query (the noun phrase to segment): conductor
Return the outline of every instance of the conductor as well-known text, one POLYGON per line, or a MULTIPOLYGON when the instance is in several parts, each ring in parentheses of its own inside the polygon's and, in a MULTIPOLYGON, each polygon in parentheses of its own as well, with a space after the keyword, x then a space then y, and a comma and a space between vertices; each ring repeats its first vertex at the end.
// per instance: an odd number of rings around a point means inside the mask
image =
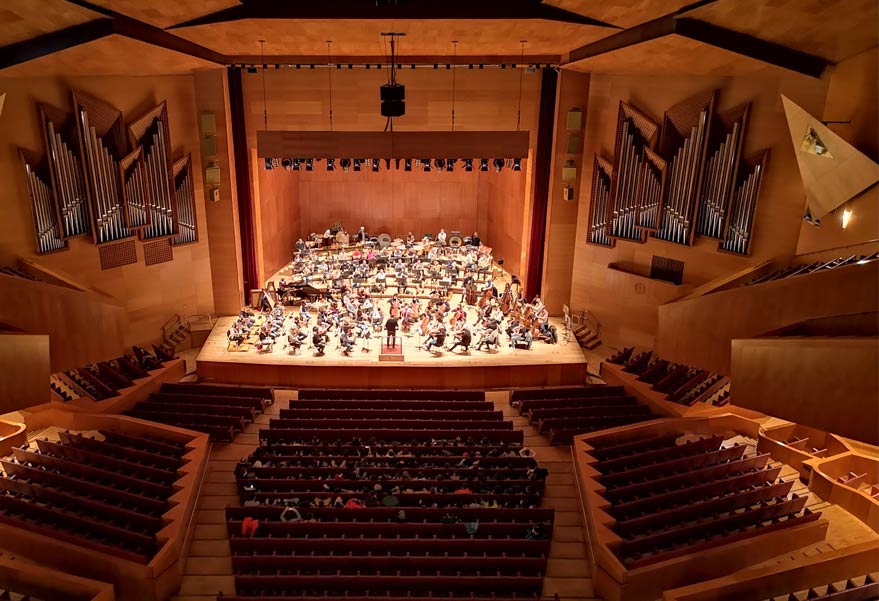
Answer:
POLYGON ((392 315, 386 322, 385 327, 387 334, 387 348, 396 348, 396 332, 398 328, 398 319, 392 315))

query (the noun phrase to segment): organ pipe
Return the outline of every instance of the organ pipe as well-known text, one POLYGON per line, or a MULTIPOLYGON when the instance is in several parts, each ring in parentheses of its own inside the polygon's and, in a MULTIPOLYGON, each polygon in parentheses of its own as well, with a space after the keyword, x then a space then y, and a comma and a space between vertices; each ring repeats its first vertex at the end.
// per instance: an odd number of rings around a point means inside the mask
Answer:
POLYGON ((198 238, 197 229, 197 221, 192 169, 191 154, 175 162, 174 169, 175 192, 177 207, 177 221, 179 228, 179 234, 173 239, 176 246, 197 242, 198 238))
POLYGON ((587 243, 608 247, 615 246, 615 240, 607 235, 607 219, 610 194, 613 177, 613 167, 610 161, 595 154, 594 159, 591 200, 587 243))
POLYGON ((39 109, 44 145, 47 157, 48 172, 54 200, 52 209, 56 212, 60 236, 65 239, 90 233, 90 221, 88 205, 88 194, 83 174, 83 164, 77 139, 75 118, 63 111, 50 106, 41 104, 39 109))
POLYGON ((720 251, 746 256, 750 254, 757 204, 768 159, 769 151, 765 150, 755 156, 742 161, 729 209, 729 218, 723 239, 718 246, 720 251))
POLYGON ((25 173, 27 192, 31 210, 36 242, 36 250, 38 254, 45 254, 68 249, 68 242, 62 238, 57 214, 55 210, 55 201, 50 183, 49 168, 47 162, 34 154, 19 148, 19 155, 23 165, 25 173))
POLYGON ((166 103, 162 103, 128 126, 129 142, 133 145, 138 144, 143 148, 144 173, 147 211, 149 215, 149 223, 139 231, 140 240, 174 237, 179 235, 178 210, 171 155, 166 103))

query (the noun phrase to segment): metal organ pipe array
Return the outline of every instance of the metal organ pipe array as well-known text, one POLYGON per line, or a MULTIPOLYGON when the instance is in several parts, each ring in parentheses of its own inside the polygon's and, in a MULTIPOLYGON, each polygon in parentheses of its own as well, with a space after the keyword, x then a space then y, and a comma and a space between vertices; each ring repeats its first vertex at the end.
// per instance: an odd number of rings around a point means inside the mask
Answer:
POLYGON ((712 127, 707 158, 704 171, 704 179, 699 201, 696 234, 705 237, 719 239, 723 237, 726 214, 740 156, 750 104, 745 107, 737 111, 730 126, 726 124, 727 119, 719 116, 712 127))
POLYGON ((730 205, 729 222, 723 241, 719 245, 720 250, 742 255, 749 255, 757 201, 768 158, 768 151, 764 151, 760 155, 750 160, 743 161, 745 169, 740 170, 740 178, 736 185, 730 205))
POLYGON ((179 232, 174 241, 175 245, 189 244, 197 241, 197 220, 194 187, 192 177, 192 169, 191 154, 176 162, 173 168, 176 196, 179 232))
POLYGON ((55 200, 54 206, 58 215, 61 238, 69 238, 90 233, 88 205, 88 194, 83 174, 83 166, 77 141, 75 120, 72 116, 52 107, 40 105, 40 114, 50 171, 50 177, 55 200))
POLYGON ((128 228, 132 230, 142 229, 150 224, 150 214, 147 208, 147 191, 142 147, 139 146, 120 161, 120 176, 123 183, 124 206, 125 220, 128 228))
POLYGON ((44 254, 66 249, 68 245, 67 241, 61 238, 60 231, 54 206, 53 192, 48 182, 49 178, 47 165, 39 160, 39 156, 19 148, 19 153, 25 172, 27 191, 29 199, 37 244, 36 245, 37 253, 44 254))
MULTIPOLYGON (((72 114, 44 104, 38 105, 46 160, 25 149, 18 149, 25 169, 28 198, 31 206, 38 254, 68 249, 67 238, 91 233, 93 242, 99 246, 126 241, 128 256, 134 256, 133 235, 137 232, 139 239, 168 238, 172 243, 183 244, 198 241, 193 174, 189 155, 180 160, 180 169, 175 171, 171 150, 166 103, 162 103, 129 125, 127 141, 121 111, 102 101, 80 92, 72 92, 72 114), (185 215, 186 231, 181 233, 178 227, 178 212, 185 215), (186 197, 177 201, 177 189, 186 197)), ((104 266, 105 253, 102 248, 101 261, 104 266)))
POLYGON ((614 247, 615 241, 607 235, 607 218, 611 188, 613 177, 613 168, 609 160, 596 155, 594 159, 589 232, 587 242, 598 245, 610 247, 614 247))
POLYGON ((701 182, 701 170, 706 146, 709 123, 711 119, 716 93, 712 92, 686 101, 668 110, 664 117, 662 137, 660 143, 660 153, 669 156, 669 180, 662 208, 659 229, 654 236, 667 241, 688 245, 692 243, 694 212, 701 182))
POLYGON ((619 106, 613 164, 595 154, 587 243, 612 247, 616 240, 644 243, 649 235, 662 240, 683 245, 692 245, 695 235, 720 240, 718 250, 745 255, 750 253, 756 205, 765 168, 766 151, 750 163, 741 160, 750 105, 744 105, 721 114, 715 114, 717 90, 692 97, 665 112, 660 139, 656 146, 658 126, 637 109, 622 101, 619 106))

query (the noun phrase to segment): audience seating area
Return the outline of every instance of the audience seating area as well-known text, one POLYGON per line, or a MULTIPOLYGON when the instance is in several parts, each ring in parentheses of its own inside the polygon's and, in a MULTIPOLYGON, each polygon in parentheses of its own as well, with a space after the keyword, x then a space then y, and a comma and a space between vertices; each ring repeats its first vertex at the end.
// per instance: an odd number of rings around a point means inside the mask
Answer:
POLYGON ((672 363, 657 356, 649 350, 634 355, 634 346, 623 350, 608 359, 608 363, 624 366, 622 371, 637 375, 637 381, 649 384, 652 390, 664 395, 665 400, 690 407, 704 404, 720 407, 730 403, 729 377, 685 365, 672 363))
POLYGON ((139 402, 133 408, 125 413, 130 416, 206 433, 210 435, 212 441, 232 441, 255 417, 263 412, 265 405, 272 403, 272 389, 267 387, 249 387, 188 383, 163 383, 159 392, 150 394, 147 400, 139 402))
POLYGON ((620 386, 592 385, 586 387, 552 388, 512 391, 511 404, 518 407, 520 415, 528 416, 529 423, 536 425, 540 433, 548 436, 552 444, 570 444, 576 435, 599 430, 631 424, 656 418, 649 407, 640 404, 620 386))
MULTIPOLYGON (((770 461, 769 454, 756 452, 756 441, 729 428, 726 418, 716 418, 723 427, 705 427, 706 420, 665 419, 652 425, 639 425, 607 434, 599 433, 578 439, 574 455, 581 487, 585 494, 593 550, 604 572, 612 575, 619 588, 633 587, 641 594, 632 598, 656 598, 667 584, 679 584, 687 575, 680 572, 678 559, 701 554, 700 569, 705 573, 729 568, 711 564, 710 552, 720 559, 725 551, 734 548, 740 558, 747 541, 764 544, 768 536, 787 537, 764 546, 775 554, 784 553, 786 543, 796 548, 823 538, 827 523, 818 523, 822 513, 807 509, 808 495, 793 494, 795 479, 780 479, 781 465, 770 461), (808 537, 789 533, 809 526, 808 537), (644 578, 647 583, 635 584, 634 573, 644 578)), ((596 575, 597 581, 612 582, 596 575)))
POLYGON ((264 601, 284 597, 331 599, 530 599, 541 594, 553 523, 553 509, 539 509, 546 475, 522 444, 523 438, 480 393, 392 391, 300 391, 299 397, 260 433, 260 447, 236 468, 237 483, 243 506, 226 509, 237 595, 219 594, 224 601, 264 601))
POLYGON ((0 481, 0 522, 20 527, 140 563, 147 563, 157 550, 156 534, 163 526, 162 516, 168 509, 168 499, 174 492, 173 486, 186 449, 182 444, 168 440, 142 437, 106 431, 99 438, 61 432, 59 442, 41 439, 14 449, 13 456, 0 460, 4 474, 0 481))
POLYGON ((83 398, 99 401, 108 399, 119 395, 120 390, 134 386, 135 380, 147 377, 150 371, 160 368, 163 362, 174 359, 174 355, 166 348, 154 345, 152 353, 139 346, 132 347, 132 352, 111 360, 69 370, 52 375, 50 379, 50 389, 56 398, 67 401, 83 398))
POLYGON ((799 264, 783 267, 744 283, 744 285, 754 285, 784 279, 790 277, 823 271, 851 265, 860 265, 879 260, 879 252, 868 255, 852 255, 845 257, 840 257, 829 260, 823 260, 805 264, 799 264))

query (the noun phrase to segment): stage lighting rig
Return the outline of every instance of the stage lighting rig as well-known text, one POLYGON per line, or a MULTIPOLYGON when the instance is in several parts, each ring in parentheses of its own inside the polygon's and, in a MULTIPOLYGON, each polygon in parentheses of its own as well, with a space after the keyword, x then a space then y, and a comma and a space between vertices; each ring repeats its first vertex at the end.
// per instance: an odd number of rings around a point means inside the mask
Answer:
MULTIPOLYGON (((407 34, 396 32, 384 32, 380 35, 384 37, 390 37, 390 55, 388 60, 390 68, 389 78, 388 83, 380 86, 381 115, 388 118, 390 120, 395 117, 401 117, 405 115, 405 86, 397 83, 396 78, 397 67, 396 58, 396 46, 397 38, 403 37, 407 34)), ((389 126, 392 130, 392 121, 389 121, 389 126)))
POLYGON ((328 158, 327 161, 327 171, 331 172, 335 171, 335 159, 333 158, 328 158))
POLYGON ((503 169, 505 164, 505 160, 500 158, 495 158, 493 162, 493 164, 497 172, 500 173, 503 169))
POLYGON ((482 172, 487 172, 489 169, 489 159, 485 158, 483 158, 482 160, 481 158, 479 170, 482 172))

